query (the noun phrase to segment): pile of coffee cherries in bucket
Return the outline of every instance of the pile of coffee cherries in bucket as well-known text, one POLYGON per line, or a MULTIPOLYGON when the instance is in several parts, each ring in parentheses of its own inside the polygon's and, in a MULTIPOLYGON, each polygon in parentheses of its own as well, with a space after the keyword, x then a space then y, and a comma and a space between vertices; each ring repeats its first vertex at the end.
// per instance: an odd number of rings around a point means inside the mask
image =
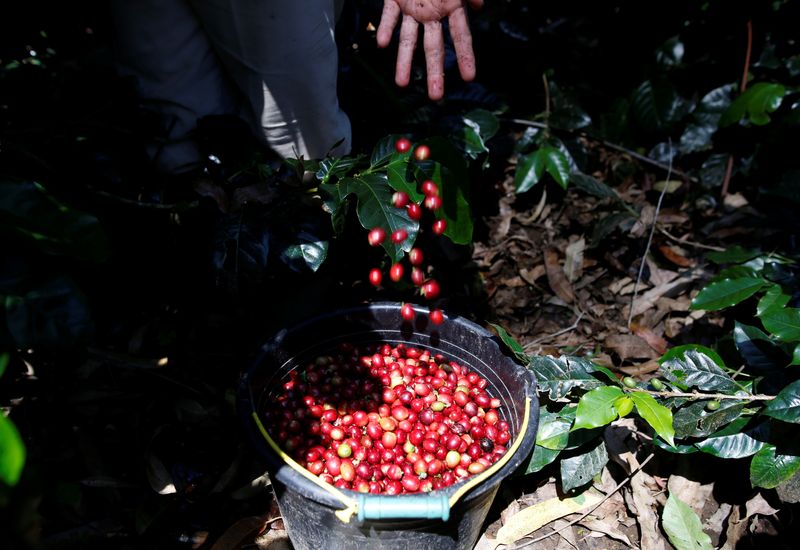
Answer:
POLYGON ((430 491, 444 488, 485 470, 506 453, 511 436, 508 423, 500 417, 501 400, 487 393, 488 380, 464 366, 422 348, 384 343, 360 346, 344 343, 336 350, 293 370, 269 398, 263 415, 265 427, 278 445, 301 465, 326 482, 340 488, 366 493, 395 495, 430 491))
MULTIPOLYGON (((419 222, 423 216, 423 208, 435 213, 443 207, 438 185, 433 180, 425 180, 420 187, 425 198, 420 202, 412 201, 407 193, 399 190, 392 195, 392 207, 405 210, 409 218, 419 222)), ((421 294, 428 300, 435 300, 440 294, 440 285, 435 279, 426 277, 425 273, 423 252, 418 246, 409 250, 408 257, 410 279, 415 286, 419 287, 421 294)), ((381 246, 388 237, 396 245, 402 244, 408 237, 408 233, 404 228, 397 229, 388 234, 384 227, 377 226, 370 229, 368 233, 368 241, 371 246, 381 246)), ((395 282, 400 282, 407 270, 402 262, 394 262, 389 269, 389 278, 395 282)), ((446 219, 437 216, 431 224, 430 229, 433 234, 439 236, 443 235, 447 227, 446 219)), ((426 161, 430 156, 430 148, 426 145, 422 144, 414 148, 413 155, 416 161, 426 161)), ((383 282, 383 272, 378 268, 372 268, 369 274, 369 282, 378 288, 383 282)), ((407 153, 413 146, 408 138, 399 138, 395 143, 395 150, 400 153, 407 153)), ((416 315, 412 304, 405 304, 401 311, 402 318, 407 321, 413 321, 416 315)), ((440 309, 430 309, 429 318, 433 324, 442 324, 444 317, 440 309)))

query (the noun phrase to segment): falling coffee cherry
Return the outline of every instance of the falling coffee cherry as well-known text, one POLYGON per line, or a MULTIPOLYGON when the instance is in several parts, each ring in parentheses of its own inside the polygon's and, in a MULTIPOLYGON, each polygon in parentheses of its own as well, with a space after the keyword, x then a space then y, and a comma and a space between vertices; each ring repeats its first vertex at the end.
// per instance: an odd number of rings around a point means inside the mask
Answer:
POLYGON ((390 271, 390 278, 395 282, 399 282, 402 278, 404 271, 403 265, 399 263, 396 263, 391 266, 390 271))
POLYGON ((421 219, 423 211, 422 210, 421 205, 415 202, 411 202, 407 207, 407 213, 409 217, 413 220, 417 221, 421 219))
POLYGON ((430 156, 430 148, 426 145, 418 145, 414 151, 414 156, 417 161, 423 161, 427 160, 430 156))
POLYGON ((376 287, 380 286, 382 279, 382 274, 381 270, 377 268, 373 268, 369 274, 369 280, 372 285, 376 287))
POLYGON ((432 232, 437 235, 441 235, 445 232, 447 225, 446 220, 442 219, 437 219, 432 226, 432 232))
POLYGON ((442 207, 442 201, 441 197, 434 195, 428 195, 424 200, 424 206, 430 210, 436 210, 442 207))
POLYGON ((406 193, 401 191, 396 191, 392 196, 392 201, 393 205, 397 208, 402 208, 406 206, 409 201, 409 197, 406 193))
POLYGON ((418 267, 413 267, 411 273, 411 278, 413 285, 420 286, 424 283, 425 277, 423 270, 418 267))
POLYGON ((391 233, 391 241, 396 244, 399 244, 406 240, 408 236, 408 232, 404 229, 398 229, 391 233))
POLYGON ((386 235, 386 231, 381 227, 374 227, 368 234, 368 241, 371 246, 379 246, 385 239, 386 235))
POLYGON ((405 153, 410 150, 412 145, 411 141, 407 138, 399 138, 395 143, 395 148, 398 153, 405 153))
POLYGON ((409 321, 413 321, 415 317, 415 313, 414 309, 412 305, 408 303, 404 303, 401 307, 401 316, 404 320, 409 321))
POLYGON ((425 196, 439 196, 439 189, 435 182, 429 180, 425 180, 422 185, 422 191, 425 196))
POLYGON ((437 309, 430 310, 429 317, 430 321, 435 325, 440 325, 443 323, 444 319, 442 311, 437 309))
POLYGON ((416 247, 410 250, 409 255, 409 263, 414 266, 420 266, 423 262, 424 258, 422 250, 416 247))
POLYGON ((426 299, 432 300, 438 297, 440 291, 440 287, 437 281, 433 279, 428 279, 422 286, 422 293, 426 299))

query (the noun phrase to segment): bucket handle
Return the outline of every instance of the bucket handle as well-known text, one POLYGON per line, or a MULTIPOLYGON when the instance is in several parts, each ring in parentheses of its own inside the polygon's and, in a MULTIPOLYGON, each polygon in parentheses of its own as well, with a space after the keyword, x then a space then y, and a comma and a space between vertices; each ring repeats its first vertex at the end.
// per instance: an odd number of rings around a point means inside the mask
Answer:
POLYGON ((410 496, 394 497, 366 494, 361 494, 355 499, 348 496, 337 488, 323 481, 296 462, 293 458, 283 451, 271 437, 261 422, 255 409, 251 414, 259 430, 271 448, 284 460, 287 465, 304 477, 340 500, 345 508, 334 513, 342 523, 348 523, 356 513, 359 520, 396 519, 440 519, 447 522, 450 515, 450 510, 464 494, 501 469, 510 459, 518 449, 526 433, 530 418, 531 398, 526 396, 524 414, 519 433, 513 444, 501 458, 485 471, 471 478, 448 498, 446 494, 437 495, 421 494, 410 496))

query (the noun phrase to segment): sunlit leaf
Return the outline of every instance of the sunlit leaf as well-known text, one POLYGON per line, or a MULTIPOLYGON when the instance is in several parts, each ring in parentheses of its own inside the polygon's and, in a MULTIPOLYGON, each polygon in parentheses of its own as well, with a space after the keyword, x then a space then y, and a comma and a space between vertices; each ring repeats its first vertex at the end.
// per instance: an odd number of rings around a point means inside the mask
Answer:
POLYGON ((674 445, 674 439, 675 431, 673 427, 673 423, 672 412, 666 407, 660 404, 650 395, 642 392, 635 391, 628 394, 634 402, 637 412, 654 430, 658 436, 659 436, 671 445, 674 445))
POLYGON ((800 456, 792 455, 777 454, 775 445, 769 444, 764 447, 753 456, 750 467, 750 479, 753 486, 771 489, 776 487, 780 484, 793 476, 796 472, 800 470, 800 456))
POLYGON ((545 411, 541 411, 539 421, 539 425, 537 433, 536 444, 545 448, 558 451, 565 449, 568 444, 572 421, 565 419, 557 414, 545 411))
POLYGON ((691 302, 691 308, 703 310, 717 310, 732 306, 737 304, 751 296, 760 290, 766 283, 765 279, 757 278, 737 278, 735 279, 726 279, 711 283, 704 287, 691 302))
POLYGON ((515 339, 500 325, 489 323, 497 333, 503 343, 513 352, 515 356, 521 363, 526 364, 528 363, 530 359, 519 342, 515 339))
POLYGON ((9 419, 0 411, 0 480, 7 485, 12 486, 17 484, 22 473, 26 458, 26 449, 18 431, 10 419, 9 419))
POLYGON ((580 487, 590 482, 594 476, 601 472, 609 459, 605 443, 602 439, 599 439, 593 447, 586 452, 576 456, 562 459, 560 463, 560 471, 563 491, 568 492, 578 487, 580 487))
POLYGON ((526 468, 526 473, 536 473, 555 461, 562 451, 558 450, 552 450, 535 444, 531 458, 526 468))
POLYGON ((670 492, 662 516, 662 525, 672 545, 678 550, 712 550, 711 538, 703 531, 701 521, 695 512, 675 495, 670 492))
POLYGON ((617 419, 618 415, 614 402, 624 394, 620 388, 615 386, 604 386, 590 391, 583 395, 578 404, 575 423, 572 429, 589 428, 594 428, 606 425, 617 419))
POLYGON ((329 242, 306 231, 300 231, 295 236, 297 242, 285 248, 281 255, 284 262, 296 271, 300 271, 304 268, 310 269, 312 272, 316 272, 325 260, 327 256, 329 242))
POLYGON ((777 110, 787 92, 783 84, 759 82, 749 87, 743 94, 736 98, 722 116, 719 123, 721 127, 728 126, 744 119, 756 125, 764 125, 770 122, 769 114, 777 110))
POLYGON ((661 359, 661 370, 664 374, 666 379, 685 388, 695 387, 704 391, 712 391, 735 392, 741 388, 719 365, 722 361, 717 354, 698 346, 687 345, 678 347, 668 351, 661 359))
POLYGON ((763 316, 768 310, 775 309, 782 309, 788 304, 791 298, 788 294, 784 293, 782 288, 778 285, 772 285, 759 300, 756 311, 756 315, 759 317, 763 316))

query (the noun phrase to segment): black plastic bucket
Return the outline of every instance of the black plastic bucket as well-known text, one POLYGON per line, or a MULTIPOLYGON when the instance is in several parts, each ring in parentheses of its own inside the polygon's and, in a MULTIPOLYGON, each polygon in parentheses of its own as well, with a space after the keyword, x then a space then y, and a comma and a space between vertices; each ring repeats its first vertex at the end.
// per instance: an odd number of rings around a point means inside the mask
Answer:
POLYGON ((418 309, 415 323, 402 322, 398 303, 378 303, 324 315, 278 333, 264 345, 259 356, 241 382, 238 393, 239 410, 247 432, 267 466, 290 539, 296 549, 428 549, 473 548, 501 481, 512 474, 530 454, 535 442, 539 412, 534 375, 503 352, 497 338, 476 324, 461 318, 446 318, 445 323, 437 326, 428 323, 426 311, 418 309), (509 423, 512 435, 506 455, 486 471, 445 489, 420 494, 391 496, 363 494, 326 485, 292 461, 269 440, 259 418, 262 402, 289 372, 333 349, 342 342, 358 344, 374 342, 401 343, 433 350, 470 368, 488 380, 487 392, 501 400, 501 416, 509 423))

